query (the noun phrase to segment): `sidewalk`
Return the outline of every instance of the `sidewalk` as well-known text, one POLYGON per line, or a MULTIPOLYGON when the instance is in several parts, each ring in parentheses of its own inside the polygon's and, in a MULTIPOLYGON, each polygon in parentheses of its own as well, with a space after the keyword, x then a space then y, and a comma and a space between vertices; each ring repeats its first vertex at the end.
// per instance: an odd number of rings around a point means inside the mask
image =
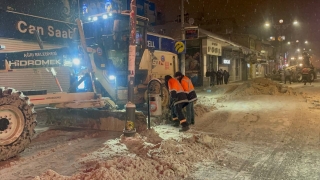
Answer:
POLYGON ((216 85, 208 87, 203 87, 205 86, 199 87, 195 87, 195 91, 198 92, 203 92, 212 93, 217 91, 221 89, 221 90, 225 90, 229 88, 231 86, 239 85, 244 84, 242 83, 246 81, 234 81, 232 82, 227 83, 229 84, 217 85, 216 85))

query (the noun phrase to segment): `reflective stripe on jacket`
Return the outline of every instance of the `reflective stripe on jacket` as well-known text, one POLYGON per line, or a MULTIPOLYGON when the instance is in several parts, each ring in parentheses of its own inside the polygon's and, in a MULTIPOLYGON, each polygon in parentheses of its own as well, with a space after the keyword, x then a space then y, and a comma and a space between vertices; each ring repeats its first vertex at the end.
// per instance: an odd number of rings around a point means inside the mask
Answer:
POLYGON ((174 105, 181 103, 187 103, 189 102, 187 96, 187 94, 185 93, 183 88, 178 80, 174 78, 170 78, 168 82, 168 87, 170 94, 171 99, 173 99, 175 100, 174 105))
POLYGON ((184 90, 187 95, 187 97, 189 101, 189 102, 193 102, 193 101, 197 100, 197 95, 196 95, 194 87, 191 80, 186 76, 183 76, 181 80, 181 84, 184 90))

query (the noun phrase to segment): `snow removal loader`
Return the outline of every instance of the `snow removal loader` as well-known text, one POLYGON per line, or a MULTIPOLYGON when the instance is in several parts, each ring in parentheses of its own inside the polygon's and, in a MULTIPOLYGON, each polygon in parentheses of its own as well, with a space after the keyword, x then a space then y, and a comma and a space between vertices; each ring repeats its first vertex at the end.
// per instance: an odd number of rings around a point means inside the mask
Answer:
MULTIPOLYGON (((32 51, 0 53, 0 161, 16 156, 29 145, 34 134, 37 123, 34 105, 47 105, 46 111, 48 115, 47 124, 87 128, 103 130, 122 131, 125 125, 126 114, 122 107, 127 103, 128 51, 129 53, 128 39, 130 30, 129 25, 129 13, 114 14, 110 19, 98 18, 103 15, 95 15, 99 20, 82 23, 78 18, 77 23, 77 29, 73 32, 78 33, 79 41, 75 40, 74 45, 57 49, 44 49, 32 51), (51 74, 56 86, 61 92, 49 92, 45 89, 26 89, 14 90, 16 80, 28 69, 32 69, 35 73, 35 81, 42 78, 45 73, 51 74), (60 82, 64 78, 58 78, 59 74, 54 69, 62 66, 69 71, 70 81, 69 89, 62 89, 60 82), (1 87, 1 82, 10 82, 5 87, 1 87), (10 79, 10 81, 2 81, 1 78, 10 79)), ((178 69, 178 59, 176 54, 168 51, 161 51, 148 48, 146 41, 147 35, 146 28, 148 19, 137 16, 137 36, 135 94, 135 105, 144 105, 146 98, 147 86, 150 80, 156 78, 160 79, 169 74, 173 75, 178 69)), ((162 105, 166 109, 169 99, 169 94, 163 84, 159 85, 155 84, 150 86, 149 92, 158 92, 163 88, 162 105)), ((137 111, 134 127, 138 131, 147 127, 146 118, 143 113, 137 111)), ((41 46, 41 39, 38 44, 41 46)))

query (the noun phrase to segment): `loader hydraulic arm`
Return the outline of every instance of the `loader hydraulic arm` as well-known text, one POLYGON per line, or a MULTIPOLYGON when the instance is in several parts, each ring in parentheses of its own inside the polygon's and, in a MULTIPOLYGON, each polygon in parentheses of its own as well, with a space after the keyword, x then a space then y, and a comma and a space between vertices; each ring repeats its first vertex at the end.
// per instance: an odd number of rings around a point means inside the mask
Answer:
POLYGON ((79 19, 76 20, 76 21, 78 28, 80 40, 81 45, 82 49, 82 50, 84 57, 83 57, 87 67, 90 78, 91 79, 93 92, 96 93, 96 90, 93 77, 93 68, 91 67, 95 66, 91 63, 93 63, 90 59, 89 54, 87 52, 87 48, 86 41, 83 29, 82 21, 79 19))

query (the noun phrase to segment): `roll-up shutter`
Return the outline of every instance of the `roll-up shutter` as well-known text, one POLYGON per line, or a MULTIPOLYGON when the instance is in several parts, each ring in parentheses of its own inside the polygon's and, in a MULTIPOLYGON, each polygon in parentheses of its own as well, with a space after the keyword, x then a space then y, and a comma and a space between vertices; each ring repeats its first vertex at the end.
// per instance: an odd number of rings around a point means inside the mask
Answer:
MULTIPOLYGON (((16 69, 12 71, 8 72, 0 72, 0 87, 11 87, 21 91, 38 90, 47 90, 48 93, 56 92, 60 92, 59 88, 56 83, 51 73, 46 70, 46 68, 37 68, 31 69, 33 68, 27 69, 16 69)), ((56 67, 54 68, 57 73, 57 77, 62 87, 63 91, 67 92, 70 86, 70 69, 67 67, 56 67)), ((47 69, 50 70, 50 68, 47 69)))
MULTIPOLYGON (((4 45, 5 47, 5 49, 0 50, 0 53, 11 52, 27 51, 32 50, 40 50, 40 48, 37 42, 28 41, 24 41, 16 39, 12 39, 0 38, 0 45, 4 45)), ((56 48, 63 47, 63 45, 59 45, 53 44, 43 43, 44 50, 45 49, 51 49, 56 48)))

